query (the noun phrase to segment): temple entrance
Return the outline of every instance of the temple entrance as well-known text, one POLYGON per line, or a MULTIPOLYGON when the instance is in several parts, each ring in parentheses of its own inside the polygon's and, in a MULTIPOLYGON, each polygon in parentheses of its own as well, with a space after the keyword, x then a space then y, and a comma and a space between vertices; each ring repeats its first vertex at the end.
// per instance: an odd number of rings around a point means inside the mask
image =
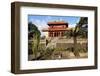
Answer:
POLYGON ((60 32, 49 32, 49 37, 60 37, 64 35, 64 31, 60 32))
POLYGON ((48 37, 60 37, 64 36, 64 32, 69 30, 67 30, 68 26, 68 23, 61 21, 59 22, 48 22, 49 27, 47 28, 49 29, 45 29, 41 30, 44 32, 48 32, 48 37))

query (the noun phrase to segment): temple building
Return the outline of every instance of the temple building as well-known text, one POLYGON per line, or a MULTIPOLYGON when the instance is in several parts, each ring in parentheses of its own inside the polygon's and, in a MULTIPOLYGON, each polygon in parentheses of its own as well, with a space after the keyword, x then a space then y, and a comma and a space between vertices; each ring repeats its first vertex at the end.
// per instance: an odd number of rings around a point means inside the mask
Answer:
POLYGON ((58 21, 60 22, 56 21, 53 21, 55 22, 48 22, 48 26, 50 27, 47 28, 42 30, 43 32, 47 32, 48 34, 47 33, 48 37, 60 37, 64 36, 65 31, 68 31, 68 23, 63 21, 58 21))

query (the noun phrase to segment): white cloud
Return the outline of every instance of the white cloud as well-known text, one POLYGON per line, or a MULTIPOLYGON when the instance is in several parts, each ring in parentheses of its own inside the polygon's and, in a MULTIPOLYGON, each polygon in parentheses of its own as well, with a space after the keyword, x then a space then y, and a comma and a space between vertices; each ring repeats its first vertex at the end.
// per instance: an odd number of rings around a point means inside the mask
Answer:
POLYGON ((44 20, 34 19, 36 20, 32 19, 32 21, 31 19, 32 23, 36 25, 40 31, 41 32, 41 36, 45 35, 44 34, 44 32, 42 32, 43 27, 44 28, 48 28, 47 22, 44 20))
POLYGON ((75 27, 77 25, 75 24, 69 24, 69 27, 75 27))

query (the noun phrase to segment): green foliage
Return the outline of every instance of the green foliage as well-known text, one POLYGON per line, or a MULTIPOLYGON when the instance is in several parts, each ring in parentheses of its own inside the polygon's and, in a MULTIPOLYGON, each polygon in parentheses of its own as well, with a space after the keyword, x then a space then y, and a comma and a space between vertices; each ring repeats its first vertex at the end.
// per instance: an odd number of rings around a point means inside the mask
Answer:
POLYGON ((81 27, 83 26, 81 25, 88 24, 88 18, 86 17, 81 17, 79 23, 77 24, 80 28, 81 27))
POLYGON ((51 59, 52 54, 54 50, 55 49, 48 48, 46 49, 42 48, 38 50, 38 54, 39 53, 41 54, 36 58, 34 59, 39 60, 51 59))
POLYGON ((74 50, 73 51, 75 55, 75 56, 79 56, 79 53, 77 52, 79 52, 77 48, 77 37, 87 38, 87 27, 83 27, 84 25, 88 25, 88 18, 86 17, 81 17, 75 28, 70 30, 64 34, 68 37, 73 37, 74 44, 73 48, 74 50))
POLYGON ((78 51, 82 53, 86 53, 87 51, 87 49, 85 48, 78 48, 78 51))
POLYGON ((32 41, 30 46, 29 44, 29 48, 32 48, 33 56, 33 60, 40 60, 49 59, 47 58, 51 57, 52 52, 53 54, 54 49, 49 48, 45 49, 47 48, 43 47, 43 44, 40 44, 40 41, 41 37, 40 36, 41 34, 36 25, 32 24, 33 23, 28 23, 28 29, 29 33, 28 33, 30 38, 31 35, 32 39, 31 38, 32 41))
POLYGON ((67 51, 67 49, 63 48, 55 48, 55 51, 67 51))
POLYGON ((32 46, 32 49, 33 53, 35 56, 36 57, 37 57, 37 53, 40 41, 40 36, 41 34, 36 25, 31 23, 28 23, 28 29, 29 33, 28 33, 30 38, 31 35, 32 39, 32 44, 31 42, 32 46))

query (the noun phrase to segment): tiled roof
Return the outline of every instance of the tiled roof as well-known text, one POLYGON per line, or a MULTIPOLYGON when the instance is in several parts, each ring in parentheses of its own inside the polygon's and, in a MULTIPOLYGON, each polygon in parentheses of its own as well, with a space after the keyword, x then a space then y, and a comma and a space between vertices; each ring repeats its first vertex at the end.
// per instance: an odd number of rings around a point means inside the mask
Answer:
POLYGON ((41 30, 44 32, 49 31, 67 31, 71 29, 72 28, 65 28, 53 29, 54 28, 50 29, 49 28, 41 30))
POLYGON ((58 25, 65 24, 65 25, 69 23, 62 21, 57 22, 59 21, 55 21, 53 22, 48 22, 48 25, 58 25))

